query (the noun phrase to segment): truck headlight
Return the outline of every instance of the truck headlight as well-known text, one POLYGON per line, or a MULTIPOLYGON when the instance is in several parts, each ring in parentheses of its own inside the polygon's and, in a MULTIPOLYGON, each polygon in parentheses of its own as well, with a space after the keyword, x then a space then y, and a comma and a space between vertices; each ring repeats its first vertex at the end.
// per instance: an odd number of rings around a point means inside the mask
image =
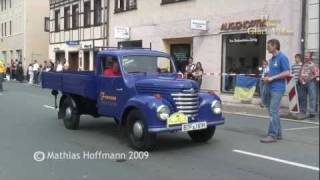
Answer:
POLYGON ((169 107, 165 105, 162 105, 158 107, 156 111, 157 111, 157 115, 159 119, 164 121, 168 119, 170 115, 170 111, 169 107))
POLYGON ((216 100, 214 100, 211 105, 211 109, 214 114, 221 114, 222 112, 222 106, 220 101, 216 100))

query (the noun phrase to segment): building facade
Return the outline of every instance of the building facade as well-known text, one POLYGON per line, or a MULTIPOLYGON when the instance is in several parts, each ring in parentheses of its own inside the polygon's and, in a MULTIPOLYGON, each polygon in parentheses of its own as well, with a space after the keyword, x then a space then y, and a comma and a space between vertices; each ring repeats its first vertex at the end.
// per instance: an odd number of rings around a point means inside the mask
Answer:
POLYGON ((305 46, 305 50, 308 51, 313 52, 313 57, 315 61, 319 64, 319 55, 320 57, 319 50, 320 46, 319 45, 319 40, 320 42, 319 35, 319 29, 320 23, 319 25, 320 19, 319 17, 320 15, 319 9, 320 5, 320 1, 318 0, 307 0, 306 3, 306 31, 305 46))
POLYGON ((59 62, 63 61, 68 66, 70 70, 94 70, 95 56, 99 48, 95 48, 98 47, 107 46, 108 28, 108 0, 50 0, 49 37, 49 57, 55 62, 59 62))
POLYGON ((49 4, 47 0, 40 0, 36 1, 30 0, 0 0, 0 56, 8 63, 15 60, 22 61, 24 67, 26 68, 28 64, 33 62, 35 60, 42 61, 48 59, 48 52, 47 48, 48 40, 48 34, 43 31, 43 18, 48 15, 48 10, 49 4), (37 9, 36 13, 33 12, 37 9))
MULTIPOLYGON (((152 49, 169 52, 177 61, 180 69, 182 72, 189 56, 193 57, 195 62, 201 62, 206 73, 255 73, 262 60, 270 58, 270 56, 266 51, 266 44, 269 39, 276 38, 280 40, 282 44, 281 50, 293 61, 294 54, 301 52, 301 32, 302 24, 301 20, 302 4, 301 0, 258 0, 249 2, 238 0, 156 0, 152 1, 146 0, 110 0, 109 46, 147 47, 152 46, 152 49)), ((223 75, 205 75, 203 79, 202 89, 207 89, 216 90, 220 92, 231 93, 234 87, 234 78, 223 75)))

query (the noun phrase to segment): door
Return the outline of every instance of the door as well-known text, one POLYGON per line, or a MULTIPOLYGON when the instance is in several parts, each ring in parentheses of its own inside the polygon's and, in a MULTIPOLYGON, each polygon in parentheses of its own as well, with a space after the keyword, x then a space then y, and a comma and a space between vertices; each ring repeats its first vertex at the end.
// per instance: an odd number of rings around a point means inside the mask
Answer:
POLYGON ((190 58, 191 45, 189 44, 172 44, 170 48, 170 51, 171 55, 174 59, 176 63, 178 70, 179 71, 184 72, 185 70, 185 68, 183 68, 187 65, 188 61, 189 56, 190 58))
POLYGON ((118 63, 118 61, 116 57, 108 56, 101 56, 100 58, 101 66, 99 66, 103 69, 97 72, 101 72, 101 73, 98 78, 98 91, 99 95, 98 104, 98 110, 99 114, 106 116, 119 118, 124 105, 126 102, 126 97, 127 97, 125 84, 121 75, 109 75, 107 76, 103 74, 103 71, 107 69, 112 67, 114 63, 118 63))
POLYGON ((89 68, 90 62, 90 52, 88 51, 84 51, 84 70, 87 71, 88 71, 90 67, 89 68))
POLYGON ((69 70, 76 71, 79 69, 79 57, 78 52, 70 52, 69 55, 69 70))

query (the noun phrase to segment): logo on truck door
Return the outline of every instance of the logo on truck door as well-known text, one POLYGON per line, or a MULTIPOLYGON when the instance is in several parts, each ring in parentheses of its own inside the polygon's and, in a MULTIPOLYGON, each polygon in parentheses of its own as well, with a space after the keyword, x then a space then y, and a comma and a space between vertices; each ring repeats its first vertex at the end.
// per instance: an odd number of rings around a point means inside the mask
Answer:
POLYGON ((109 102, 107 101, 116 102, 117 101, 117 97, 115 96, 106 95, 108 94, 104 92, 100 92, 100 98, 102 102, 109 102))

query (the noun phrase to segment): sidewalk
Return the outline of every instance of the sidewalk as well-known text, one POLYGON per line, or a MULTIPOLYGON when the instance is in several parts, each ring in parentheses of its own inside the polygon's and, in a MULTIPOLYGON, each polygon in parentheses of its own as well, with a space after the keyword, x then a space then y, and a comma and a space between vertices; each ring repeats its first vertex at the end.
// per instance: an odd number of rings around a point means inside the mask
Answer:
MULTIPOLYGON (((268 119, 269 115, 266 108, 262 108, 258 105, 254 104, 248 104, 233 102, 224 101, 223 104, 223 109, 225 113, 228 113, 241 115, 245 115, 257 117, 264 117, 268 119)), ((319 115, 318 115, 314 118, 306 118, 305 115, 301 114, 294 114, 290 113, 288 108, 284 107, 280 107, 280 115, 282 119, 286 119, 295 120, 303 122, 310 122, 319 123, 319 115)))

